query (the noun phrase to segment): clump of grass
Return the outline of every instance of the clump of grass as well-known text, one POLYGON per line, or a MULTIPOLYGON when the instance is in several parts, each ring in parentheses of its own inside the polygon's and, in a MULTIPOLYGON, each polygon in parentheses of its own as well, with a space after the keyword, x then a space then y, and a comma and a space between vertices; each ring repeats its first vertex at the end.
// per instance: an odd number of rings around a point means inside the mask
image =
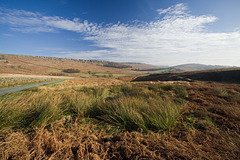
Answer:
POLYGON ((57 94, 56 93, 53 97, 49 96, 54 93, 43 90, 36 91, 26 90, 24 91, 8 94, 9 95, 4 95, 5 100, 0 101, 0 110, 2 111, 0 114, 0 119, 2 122, 0 126, 1 130, 17 129, 24 128, 33 127, 41 125, 43 123, 49 124, 61 118, 62 112, 59 107, 58 107, 61 101, 61 97, 57 94))
POLYGON ((203 119, 197 120, 195 124, 195 128, 199 129, 200 130, 208 130, 214 127, 214 124, 210 118, 208 119, 203 119))
POLYGON ((188 94, 186 88, 183 86, 175 86, 174 88, 174 92, 175 92, 177 97, 180 98, 184 99, 188 97, 188 94))
POLYGON ((150 85, 149 84, 148 89, 153 91, 156 92, 161 93, 167 91, 171 91, 175 93, 177 97, 177 98, 181 98, 183 99, 187 98, 188 94, 186 88, 184 86, 176 85, 167 85, 157 84, 153 84, 155 85, 150 85))
MULTIPOLYGON (((61 96, 57 95, 53 97, 42 95, 42 97, 39 97, 38 95, 37 101, 35 101, 32 105, 28 107, 27 113, 29 113, 29 115, 25 115, 24 121, 25 120, 27 123, 32 117, 32 121, 31 125, 34 126, 39 126, 44 123, 47 124, 49 124, 61 118, 62 116, 62 111, 58 106, 60 105, 61 101, 61 96), (44 100, 44 101, 42 100, 43 98, 44 100)), ((45 92, 41 93, 44 94, 44 93, 45 92)))
POLYGON ((136 98, 132 97, 120 97, 120 98, 112 100, 92 108, 89 114, 90 117, 102 120, 108 123, 118 126, 124 130, 132 131, 133 130, 142 130, 145 132, 148 130, 158 131, 161 130, 169 130, 175 123, 179 117, 180 113, 180 109, 174 103, 167 101, 165 102, 159 99, 144 99, 140 97, 136 98))
POLYGON ((214 88, 214 93, 220 96, 228 96, 229 94, 227 90, 220 88, 216 88, 215 90, 214 88))
POLYGON ((118 126, 124 130, 131 130, 146 129, 142 115, 138 112, 136 107, 141 103, 135 99, 133 99, 129 97, 122 97, 118 99, 114 99, 113 101, 109 101, 105 103, 103 103, 92 108, 89 113, 88 113, 90 117, 102 120, 108 123, 118 126))
POLYGON ((174 125, 178 119, 180 115, 180 109, 177 105, 170 101, 152 100, 150 100, 150 101, 143 111, 142 113, 144 117, 147 128, 154 131, 157 131, 161 129, 166 130, 170 130, 174 125))
POLYGON ((83 86, 85 87, 75 88, 73 89, 76 91, 90 94, 95 90, 94 87, 87 87, 83 86))
POLYGON ((240 104, 240 94, 236 94, 234 95, 233 96, 233 100, 240 104))
POLYGON ((96 97, 96 98, 100 97, 105 98, 109 95, 109 90, 107 88, 103 87, 84 87, 86 86, 78 88, 76 89, 77 88, 73 89, 78 92, 82 92, 88 95, 91 95, 96 97))
POLYGON ((162 85, 160 88, 163 90, 168 91, 175 89, 174 88, 174 86, 172 85, 162 85))
POLYGON ((74 117, 76 117, 83 118, 85 114, 88 110, 90 108, 93 106, 94 106, 101 102, 101 97, 97 97, 93 95, 83 94, 85 93, 71 92, 69 94, 69 90, 68 92, 62 95, 62 101, 60 105, 60 106, 63 111, 64 115, 70 115, 74 117))
POLYGON ((1 109, 0 116, 0 121, 2 122, 0 125, 0 131, 7 131, 12 129, 17 130, 15 129, 26 128, 30 126, 38 126, 42 124, 43 123, 50 124, 50 123, 55 121, 61 117, 61 111, 58 107, 58 106, 60 102, 60 97, 56 95, 53 97, 47 96, 49 95, 45 92, 34 94, 36 92, 26 91, 22 91, 20 96, 16 93, 14 93, 10 94, 14 97, 13 99, 10 95, 11 102, 10 100, 9 102, 8 95, 4 95, 4 97, 6 97, 5 101, 0 101, 0 111, 1 109))
POLYGON ((8 98, 3 98, 7 96, 9 95, 5 95, 1 97, 2 99, 0 103, 0 122, 1 120, 0 127, 0 132, 2 133, 6 132, 16 126, 19 126, 21 123, 21 121, 24 116, 25 110, 24 112, 23 108, 18 107, 17 108, 15 104, 18 104, 18 106, 22 106, 23 104, 23 102, 21 102, 21 99, 27 99, 27 95, 22 94, 22 95, 18 97, 16 96, 12 96, 15 94, 11 94, 11 95, 8 100, 8 98))
POLYGON ((174 98, 173 100, 175 104, 179 105, 183 105, 182 106, 186 104, 188 102, 184 99, 180 98, 174 98))

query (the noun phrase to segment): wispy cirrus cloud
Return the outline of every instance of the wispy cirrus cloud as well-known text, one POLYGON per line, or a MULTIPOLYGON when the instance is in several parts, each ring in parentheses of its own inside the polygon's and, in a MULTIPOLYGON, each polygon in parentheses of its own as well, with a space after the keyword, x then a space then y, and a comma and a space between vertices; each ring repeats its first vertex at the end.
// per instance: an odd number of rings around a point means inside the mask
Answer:
POLYGON ((39 13, 30 12, 22 10, 16 10, 10 9, 0 8, 0 23, 4 23, 9 25, 13 31, 30 32, 30 33, 35 32, 55 32, 59 29, 60 29, 82 33, 87 32, 94 29, 96 25, 92 23, 88 23, 88 21, 86 20, 82 22, 77 18, 75 18, 72 20, 67 19, 57 16, 45 16, 39 13))
POLYGON ((180 3, 173 6, 168 7, 170 8, 164 9, 160 9, 156 10, 160 13, 158 14, 166 14, 166 13, 170 15, 187 15, 189 12, 188 7, 182 3, 180 3))
POLYGON ((82 21, 77 18, 72 20, 56 16, 52 17, 30 12, 14 10, 0 9, 0 22, 8 24, 14 31, 31 32, 55 32, 59 30, 65 30, 83 34, 83 39, 85 40, 92 41, 95 46, 99 47, 99 50, 89 51, 72 51, 70 50, 56 51, 61 57, 94 59, 102 59, 114 61, 132 61, 163 65, 171 65, 185 63, 197 63, 214 64, 235 65, 239 65, 240 57, 240 31, 235 31, 227 33, 214 33, 207 30, 207 24, 215 22, 218 18, 214 16, 208 15, 195 16, 190 14, 189 8, 184 4, 180 3, 165 9, 160 9, 156 12, 162 17, 148 22, 143 22, 128 24, 124 23, 108 24, 102 25, 86 21, 82 21), (104 50, 100 48, 105 48, 104 50))
POLYGON ((2 36, 7 37, 14 37, 14 35, 12 34, 5 33, 3 34, 2 35, 2 36))

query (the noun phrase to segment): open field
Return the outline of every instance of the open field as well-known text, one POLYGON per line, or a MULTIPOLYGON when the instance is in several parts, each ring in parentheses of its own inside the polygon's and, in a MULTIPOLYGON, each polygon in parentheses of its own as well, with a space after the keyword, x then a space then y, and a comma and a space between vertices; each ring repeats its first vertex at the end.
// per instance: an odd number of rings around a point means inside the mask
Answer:
POLYGON ((240 155, 240 86, 236 84, 227 84, 211 82, 143 82, 131 83, 116 79, 102 78, 86 79, 74 79, 9 94, 0 97, 0 159, 98 159, 195 159, 238 159, 240 155))

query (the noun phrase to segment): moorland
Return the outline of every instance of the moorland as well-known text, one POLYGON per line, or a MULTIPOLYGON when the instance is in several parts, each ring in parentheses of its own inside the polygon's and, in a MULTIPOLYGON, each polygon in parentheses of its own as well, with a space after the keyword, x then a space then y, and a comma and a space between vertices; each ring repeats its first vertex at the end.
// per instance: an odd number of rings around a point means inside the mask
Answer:
POLYGON ((27 83, 35 83, 39 81, 48 81, 65 77, 64 81, 6 94, 0 97, 0 159, 7 159, 190 159, 238 159, 240 155, 240 97, 239 68, 184 72, 173 72, 149 75, 149 70, 156 74, 157 66, 129 63, 118 63, 99 61, 62 59, 49 57, 42 57, 11 55, 2 55, 0 73, 5 74, 1 78, 1 86, 10 87, 14 85, 23 85, 27 83), (40 74, 44 79, 33 77, 40 74), (13 77, 6 77, 11 73, 13 77), (221 78, 215 79, 217 74, 221 78), (17 75, 23 76, 13 78, 17 75))

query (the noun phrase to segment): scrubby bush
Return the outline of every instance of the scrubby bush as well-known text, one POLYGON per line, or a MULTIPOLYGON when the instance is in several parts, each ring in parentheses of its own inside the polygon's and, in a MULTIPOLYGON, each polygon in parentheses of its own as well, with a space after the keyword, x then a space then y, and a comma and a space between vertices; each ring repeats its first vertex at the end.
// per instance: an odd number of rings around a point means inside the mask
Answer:
POLYGON ((49 75, 54 76, 66 76, 66 74, 57 72, 51 72, 53 73, 49 73, 49 75))
POLYGON ((79 73, 81 71, 78 69, 63 69, 63 72, 68 73, 79 73))

